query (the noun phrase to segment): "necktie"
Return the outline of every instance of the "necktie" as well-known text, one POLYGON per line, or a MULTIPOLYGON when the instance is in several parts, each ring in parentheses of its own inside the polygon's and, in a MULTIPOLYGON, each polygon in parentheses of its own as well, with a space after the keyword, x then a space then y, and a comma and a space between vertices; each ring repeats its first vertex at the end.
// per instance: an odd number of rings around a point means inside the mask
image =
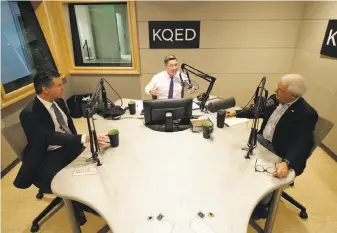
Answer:
POLYGON ((64 132, 68 134, 72 134, 72 133, 65 121, 60 111, 56 105, 57 104, 53 103, 52 106, 54 109, 55 114, 58 122, 61 128, 64 132))
POLYGON ((171 78, 170 85, 169 89, 168 96, 169 99, 173 98, 173 94, 174 84, 174 77, 169 77, 171 78))

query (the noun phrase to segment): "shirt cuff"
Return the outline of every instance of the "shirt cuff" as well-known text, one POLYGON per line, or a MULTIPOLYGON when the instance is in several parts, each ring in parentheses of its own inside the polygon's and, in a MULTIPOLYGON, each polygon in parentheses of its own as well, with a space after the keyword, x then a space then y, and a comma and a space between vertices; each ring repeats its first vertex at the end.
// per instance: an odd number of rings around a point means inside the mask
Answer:
POLYGON ((83 134, 81 138, 81 143, 84 144, 86 143, 86 134, 83 134))
POLYGON ((283 162, 287 163, 288 167, 290 164, 289 160, 285 159, 282 159, 281 162, 283 162))

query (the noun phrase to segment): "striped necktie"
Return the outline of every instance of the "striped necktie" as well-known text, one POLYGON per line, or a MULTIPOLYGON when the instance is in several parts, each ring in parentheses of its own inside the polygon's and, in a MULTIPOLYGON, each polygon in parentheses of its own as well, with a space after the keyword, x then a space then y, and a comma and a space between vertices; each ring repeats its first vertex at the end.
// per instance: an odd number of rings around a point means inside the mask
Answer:
POLYGON ((58 107, 57 107, 55 103, 53 103, 52 106, 54 109, 55 114, 58 122, 61 128, 64 132, 68 134, 72 134, 72 133, 64 119, 61 112, 58 107))

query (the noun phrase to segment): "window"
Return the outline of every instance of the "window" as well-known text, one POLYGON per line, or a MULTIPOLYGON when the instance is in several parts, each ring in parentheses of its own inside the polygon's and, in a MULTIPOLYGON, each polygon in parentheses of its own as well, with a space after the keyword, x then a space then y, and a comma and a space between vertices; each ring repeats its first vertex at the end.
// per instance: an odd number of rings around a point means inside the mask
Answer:
POLYGON ((36 72, 41 69, 57 69, 43 34, 30 1, 15 2, 1 1, 1 72, 2 94, 3 99, 8 94, 12 94, 17 90, 30 84, 36 72))
POLYGON ((127 67, 132 67, 132 52, 130 35, 129 22, 127 3, 119 2, 117 3, 93 3, 69 4, 69 10, 74 58, 75 66, 90 66, 127 67))

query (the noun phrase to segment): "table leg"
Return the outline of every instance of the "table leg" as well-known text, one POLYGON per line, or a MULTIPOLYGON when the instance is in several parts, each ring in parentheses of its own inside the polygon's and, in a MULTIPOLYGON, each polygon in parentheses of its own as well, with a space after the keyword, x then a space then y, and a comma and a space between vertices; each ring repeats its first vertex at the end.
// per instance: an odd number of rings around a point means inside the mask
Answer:
POLYGON ((72 201, 68 199, 64 199, 64 201, 66 208, 67 209, 70 222, 72 230, 72 233, 81 233, 81 229, 79 223, 77 221, 74 210, 73 206, 72 201))
POLYGON ((273 192, 272 202, 270 206, 268 217, 267 217, 264 229, 264 233, 271 233, 272 231, 273 226, 277 210, 278 205, 283 189, 281 188, 278 189, 273 192))

